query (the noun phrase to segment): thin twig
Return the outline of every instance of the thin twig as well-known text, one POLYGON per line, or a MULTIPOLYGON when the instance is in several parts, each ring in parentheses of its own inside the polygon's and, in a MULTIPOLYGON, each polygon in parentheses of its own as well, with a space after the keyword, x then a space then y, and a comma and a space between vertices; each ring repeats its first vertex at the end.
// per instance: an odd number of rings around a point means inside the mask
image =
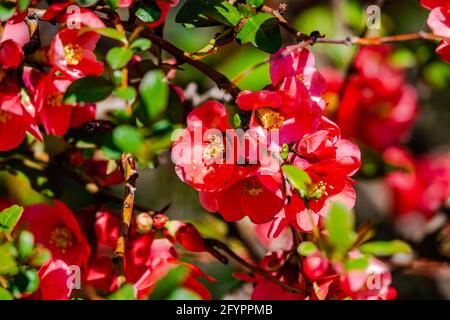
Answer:
POLYGON ((207 246, 208 246, 222 250, 234 260, 251 271, 260 275, 266 279, 271 281, 277 284, 287 291, 299 293, 306 293, 302 289, 289 285, 281 281, 264 270, 256 266, 249 263, 238 255, 225 244, 223 242, 213 239, 205 239, 207 246))
POLYGON ((123 154, 121 158, 121 170, 126 182, 124 198, 118 239, 116 249, 114 253, 113 260, 117 268, 117 284, 120 288, 126 281, 124 270, 124 260, 126 243, 133 213, 134 199, 136 187, 136 181, 138 177, 138 172, 136 168, 136 160, 129 154, 123 154))

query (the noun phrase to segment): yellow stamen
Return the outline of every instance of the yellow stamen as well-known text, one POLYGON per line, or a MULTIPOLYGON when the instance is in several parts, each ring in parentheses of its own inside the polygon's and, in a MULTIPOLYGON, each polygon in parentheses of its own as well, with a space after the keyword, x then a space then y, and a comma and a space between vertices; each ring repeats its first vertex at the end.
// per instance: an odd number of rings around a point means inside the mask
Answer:
POLYGON ((244 192, 248 195, 255 197, 260 195, 263 191, 263 187, 262 186, 257 179, 258 178, 252 177, 254 178, 251 178, 244 180, 244 192))
POLYGON ((12 116, 9 112, 1 110, 0 111, 0 124, 4 124, 7 123, 10 119, 11 121, 12 116))
POLYGON ((278 129, 282 126, 284 121, 284 117, 280 115, 280 113, 272 109, 267 107, 262 107, 264 108, 257 109, 255 113, 256 117, 264 128, 270 130, 278 129))
POLYGON ((73 244, 72 238, 73 238, 72 232, 65 226, 59 226, 57 227, 51 231, 49 243, 53 245, 60 251, 63 253, 65 253, 67 249, 71 247, 73 244))
POLYGON ((209 144, 203 147, 203 159, 207 161, 216 159, 218 157, 223 156, 223 153, 225 149, 225 147, 221 138, 216 135, 210 135, 208 138, 209 144))
POLYGON ((49 93, 46 98, 46 103, 47 107, 52 107, 50 108, 58 107, 64 104, 63 101, 64 96, 62 92, 52 92, 54 93, 49 93))
POLYGON ((64 55, 68 65, 76 65, 80 63, 83 58, 83 51, 81 46, 77 44, 71 44, 71 43, 65 46, 64 47, 64 55))

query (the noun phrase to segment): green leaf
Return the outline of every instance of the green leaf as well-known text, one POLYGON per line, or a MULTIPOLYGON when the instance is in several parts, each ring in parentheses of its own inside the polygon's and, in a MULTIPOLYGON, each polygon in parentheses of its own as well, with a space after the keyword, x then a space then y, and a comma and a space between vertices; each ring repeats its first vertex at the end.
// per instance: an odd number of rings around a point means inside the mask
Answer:
POLYGON ((17 272, 17 265, 15 260, 8 251, 6 247, 4 245, 0 247, 0 275, 2 275, 13 274, 17 272))
POLYGON ((263 5, 264 4, 264 0, 246 0, 246 3, 252 5, 257 8, 263 5))
POLYGON ((20 218, 22 214, 23 210, 23 208, 17 205, 14 205, 0 212, 0 232, 5 232, 9 234, 10 234, 16 225, 20 218))
POLYGON ((133 51, 130 49, 122 47, 115 47, 110 50, 109 50, 107 54, 106 59, 108 63, 111 67, 113 69, 119 69, 125 66, 126 66, 133 56, 133 51))
POLYGON ((367 257, 362 257, 354 259, 353 259, 346 262, 345 265, 345 269, 348 270, 365 270, 369 265, 369 261, 367 257))
POLYGON ((346 207, 341 204, 337 203, 333 203, 330 211, 327 218, 326 223, 326 229, 328 232, 328 238, 329 242, 333 245, 337 252, 341 254, 341 257, 347 253, 348 249, 350 249, 355 239, 354 224, 354 218, 352 213, 347 211, 346 207))
POLYGON ((233 124, 234 128, 241 128, 242 124, 242 121, 240 115, 236 113, 233 118, 233 124))
POLYGON ((16 4, 14 2, 6 1, 4 2, 0 2, 0 21, 3 22, 7 21, 8 19, 12 17, 14 13, 16 8, 16 4))
POLYGON ((136 296, 134 287, 130 284, 125 284, 120 288, 110 295, 108 296, 108 300, 136 300, 136 296))
POLYGON ((138 18, 142 21, 146 23, 151 23, 159 20, 161 17, 162 12, 158 5, 154 2, 151 2, 147 3, 141 3, 135 13, 138 18))
POLYGON ((73 104, 82 102, 87 103, 92 103, 97 102, 103 100, 109 96, 112 92, 114 90, 114 86, 107 80, 101 77, 88 76, 74 81, 67 89, 64 98, 64 102, 69 104, 73 104))
POLYGON ((124 152, 137 153, 143 149, 144 143, 144 138, 141 133, 137 128, 127 125, 122 125, 117 127, 116 127, 113 133, 113 142, 118 148, 124 152))
POLYGON ((131 46, 129 47, 132 49, 138 49, 142 51, 148 50, 151 46, 151 41, 147 39, 143 38, 139 38, 132 42, 131 46))
POLYGON ((169 294, 166 298, 166 300, 201 300, 201 296, 195 292, 191 290, 184 288, 177 288, 169 294))
POLYGON ((189 269, 185 266, 181 265, 169 271, 165 277, 157 282, 154 290, 150 297, 151 300, 161 300, 165 299, 170 296, 171 293, 181 286, 181 285, 185 280, 189 273, 189 269))
POLYGON ((358 248, 362 253, 367 254, 378 256, 390 256, 399 253, 410 253, 411 249, 409 245, 403 241, 397 240, 392 241, 376 241, 364 244, 358 248))
POLYGON ((241 14, 237 8, 232 5, 226 0, 188 0, 180 9, 176 17, 176 23, 182 23, 188 27, 192 26, 197 27, 205 27, 222 25, 235 26, 239 24, 239 23, 245 16, 241 14))
POLYGON ((127 101, 131 101, 135 99, 137 93, 135 88, 133 87, 128 87, 122 88, 116 88, 114 91, 114 95, 127 101))
POLYGON ((165 74, 158 70, 152 70, 147 73, 142 80, 139 89, 140 94, 142 98, 143 104, 147 113, 149 117, 153 120, 157 117, 166 109, 168 101, 169 95, 169 87, 165 80, 165 74))
POLYGON ((20 259, 24 259, 28 258, 32 253, 34 248, 35 241, 34 243, 34 236, 31 232, 24 230, 19 235, 17 239, 17 248, 19 252, 19 257, 20 259))
POLYGON ((29 269, 16 275, 13 280, 11 284, 11 291, 16 298, 21 298, 22 294, 27 293, 33 293, 38 289, 39 285, 39 277, 35 269, 29 269))
POLYGON ((317 246, 313 243, 311 242, 305 241, 301 243, 300 244, 297 248, 297 251, 300 255, 304 256, 308 256, 318 250, 317 246))
POLYGON ((28 262, 29 265, 33 267, 39 268, 50 260, 52 256, 50 250, 38 245, 33 252, 28 262))
MULTIPOLYGON (((125 44, 128 44, 128 41, 125 34, 122 33, 113 28, 94 28, 96 29, 92 29, 101 35, 112 39, 117 40, 125 44)), ((87 28, 90 29, 92 28, 87 28)))
POLYGON ((1 287, 0 288, 0 300, 12 300, 14 299, 11 293, 5 289, 1 287))
POLYGON ((268 53, 274 53, 280 49, 281 45, 281 36, 279 28, 279 20, 269 13, 258 13, 247 20, 237 34, 236 39, 240 44, 251 43, 260 49, 268 53))
POLYGON ((26 10, 29 5, 31 1, 32 0, 18 0, 18 7, 20 12, 24 12, 26 10))
POLYGON ((312 183, 311 179, 307 173, 303 170, 294 166, 290 165, 282 166, 282 170, 284 174, 288 177, 291 184, 295 189, 299 191, 302 197, 304 197, 307 193, 307 189, 308 185, 312 183))
POLYGON ((117 0, 108 0, 108 3, 112 9, 116 9, 117 7, 117 0))

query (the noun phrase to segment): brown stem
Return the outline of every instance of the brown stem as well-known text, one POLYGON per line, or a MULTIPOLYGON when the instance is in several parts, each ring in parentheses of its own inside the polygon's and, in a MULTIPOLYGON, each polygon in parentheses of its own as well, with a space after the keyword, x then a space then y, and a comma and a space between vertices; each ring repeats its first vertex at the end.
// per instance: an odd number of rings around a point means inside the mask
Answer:
POLYGON ((306 293, 302 289, 286 284, 257 266, 253 265, 249 263, 238 255, 233 251, 225 244, 217 240, 213 239, 205 239, 207 246, 208 246, 214 249, 216 248, 222 250, 234 260, 243 266, 251 271, 260 275, 266 279, 271 281, 277 284, 287 291, 299 293, 306 293))
POLYGON ((121 170, 126 182, 124 198, 118 239, 116 249, 114 253, 113 260, 117 268, 117 283, 118 287, 122 286, 126 282, 126 278, 124 272, 124 260, 126 243, 133 212, 134 200, 136 185, 136 181, 138 177, 138 172, 136 168, 136 160, 129 154, 123 154, 121 158, 121 170))

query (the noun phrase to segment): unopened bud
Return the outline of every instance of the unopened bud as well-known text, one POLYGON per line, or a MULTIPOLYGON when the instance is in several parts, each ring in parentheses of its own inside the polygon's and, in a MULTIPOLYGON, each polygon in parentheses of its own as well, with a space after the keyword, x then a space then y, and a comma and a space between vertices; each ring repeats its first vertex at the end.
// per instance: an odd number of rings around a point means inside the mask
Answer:
POLYGON ((149 233, 152 229, 153 225, 153 220, 151 216, 148 213, 144 212, 142 213, 140 213, 136 218, 137 232, 140 234, 145 234, 149 233))
POLYGON ((169 221, 169 218, 164 214, 158 213, 160 214, 156 214, 153 218, 153 225, 156 229, 160 229, 164 228, 165 224, 169 221))

